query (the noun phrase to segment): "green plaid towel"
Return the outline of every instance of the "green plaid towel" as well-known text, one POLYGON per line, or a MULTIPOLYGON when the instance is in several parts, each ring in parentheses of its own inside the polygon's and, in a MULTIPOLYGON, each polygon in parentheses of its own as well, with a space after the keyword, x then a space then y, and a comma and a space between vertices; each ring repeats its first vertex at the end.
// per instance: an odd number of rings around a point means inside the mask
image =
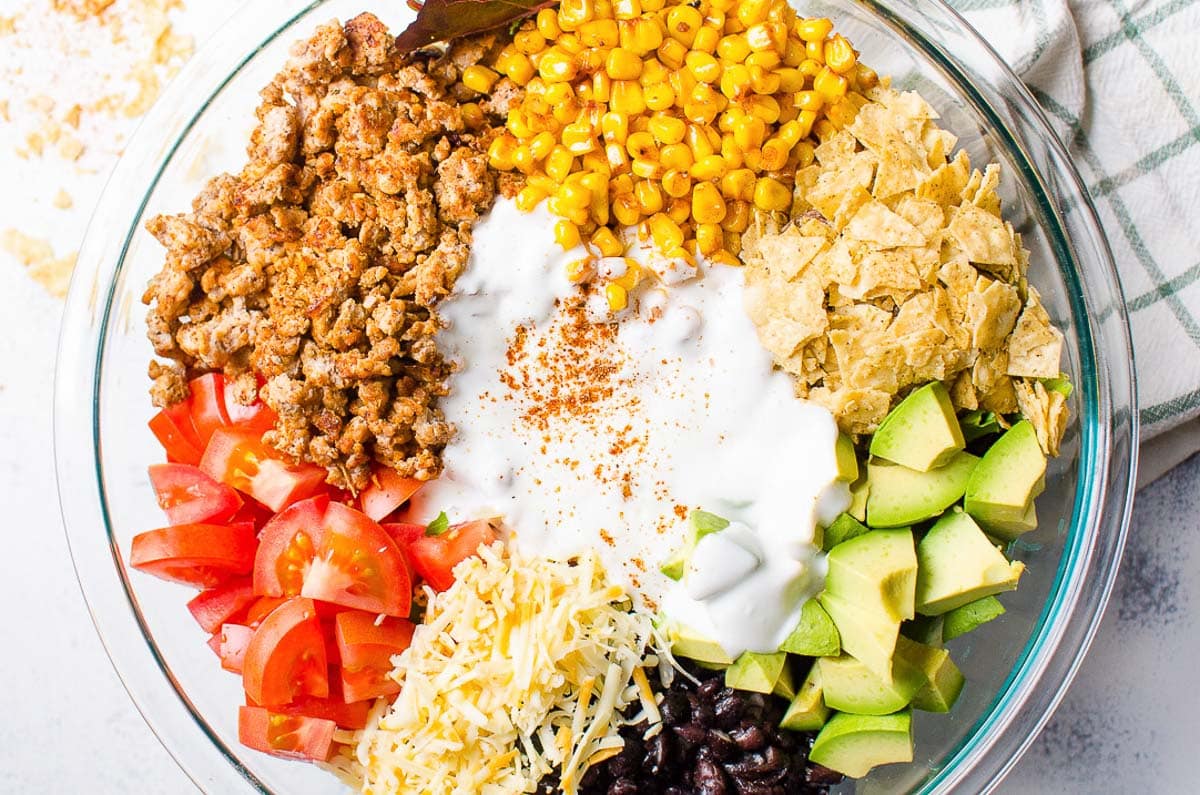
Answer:
POLYGON ((990 42, 1022 77, 1066 141, 1094 201, 1113 250, 1129 308, 1135 352, 1142 431, 1142 472, 1139 482, 1147 483, 1200 448, 1200 220, 1195 217, 1200 195, 1200 51, 1195 32, 1200 29, 1200 0, 949 0, 977 29, 987 31, 990 42))

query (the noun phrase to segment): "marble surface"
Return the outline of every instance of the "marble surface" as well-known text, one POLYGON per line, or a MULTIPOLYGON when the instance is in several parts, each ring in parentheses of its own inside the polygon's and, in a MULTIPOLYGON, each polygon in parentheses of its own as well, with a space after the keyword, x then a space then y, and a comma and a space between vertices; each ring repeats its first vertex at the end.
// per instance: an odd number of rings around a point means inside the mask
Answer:
MULTIPOLYGON (((34 282, 14 259, 0 252, 0 503, 3 507, 5 549, 0 558, 0 602, 11 609, 8 619, 0 623, 0 682, 0 793, 186 793, 196 791, 143 722, 116 677, 95 634, 76 583, 58 513, 51 446, 51 397, 56 338, 62 304, 34 282)), ((1056 715, 1000 788, 1003 793, 1195 792, 1191 754, 1200 742, 1200 722, 1196 717, 1195 661, 1200 658, 1200 630, 1195 609, 1200 601, 1200 461, 1196 457, 1140 493, 1121 576, 1097 638, 1056 715)), ((104 175, 76 179, 76 212, 56 215, 48 211, 54 185, 26 163, 14 161, 11 146, 0 146, 0 174, 25 174, 0 192, 0 227, 13 225, 14 218, 35 231, 52 229, 69 246, 81 233, 104 175)), ((201 37, 234 2, 212 2, 191 28, 201 37)))

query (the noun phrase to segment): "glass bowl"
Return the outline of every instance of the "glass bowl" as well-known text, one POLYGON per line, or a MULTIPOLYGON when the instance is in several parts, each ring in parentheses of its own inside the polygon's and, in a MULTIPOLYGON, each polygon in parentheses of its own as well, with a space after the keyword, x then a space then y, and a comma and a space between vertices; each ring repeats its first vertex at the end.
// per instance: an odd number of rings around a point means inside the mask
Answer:
MULTIPOLYGON (((829 15, 863 52, 865 61, 903 87, 920 89, 977 163, 1002 162, 1005 212, 1033 253, 1030 276, 1066 337, 1065 367, 1076 387, 1071 403, 1073 419, 1061 456, 1050 464, 1046 493, 1038 500, 1041 528, 1021 540, 1015 554, 1029 566, 1020 590, 1005 597, 1006 616, 950 644, 969 682, 950 715, 921 714, 916 722, 916 758, 912 765, 885 767, 844 791, 985 792, 1011 767, 1057 705, 1096 629, 1118 566, 1131 502, 1137 436, 1130 347, 1125 309, 1109 250, 1079 177, 1036 103, 980 36, 940 1, 837 2, 804 4, 801 13, 829 15)), ((144 219, 161 212, 183 212, 208 176, 240 168, 259 90, 283 64, 289 44, 335 16, 344 21, 365 8, 363 0, 291 1, 247 4, 186 67, 144 121, 109 182, 80 253, 65 315, 55 390, 55 448, 61 507, 77 574, 102 641, 133 700, 171 754, 202 789, 211 792, 339 792, 340 782, 315 767, 276 760, 238 745, 235 714, 242 697, 239 678, 222 672, 184 607, 189 591, 128 570, 125 561, 132 535, 162 523, 145 472, 162 454, 145 424, 151 414, 145 365, 152 353, 144 334, 142 290, 163 259, 160 247, 143 229, 144 219)), ((412 17, 404 2, 394 0, 371 9, 393 28, 412 17)))

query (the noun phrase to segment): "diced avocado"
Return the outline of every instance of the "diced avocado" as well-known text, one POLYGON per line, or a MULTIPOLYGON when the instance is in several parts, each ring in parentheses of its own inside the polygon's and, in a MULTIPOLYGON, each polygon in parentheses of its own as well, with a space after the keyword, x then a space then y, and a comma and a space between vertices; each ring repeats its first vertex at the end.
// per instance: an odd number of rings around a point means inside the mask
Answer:
POLYGON ((1005 613, 1005 608, 995 596, 987 596, 946 612, 943 617, 944 622, 942 634, 944 640, 948 641, 967 633, 1005 613))
POLYGON ((956 453, 964 448, 965 440, 947 390, 940 382, 932 382, 912 392, 887 415, 872 437, 869 450, 871 455, 922 472, 945 465, 956 453))
POLYGON ((1046 459, 1039 444, 1033 424, 1024 419, 1014 425, 989 448, 969 478, 965 492, 964 509, 992 534, 1010 539, 1028 530, 1029 512, 1032 501, 1043 491, 1046 459))
POLYGON ((730 688, 766 694, 772 693, 786 668, 787 656, 785 652, 766 653, 744 652, 725 672, 725 685, 730 688))
POLYGON ((785 662, 780 675, 772 692, 775 695, 785 699, 791 700, 797 695, 797 688, 793 660, 789 657, 785 662))
POLYGON ((800 619, 796 627, 780 647, 781 651, 809 657, 831 656, 839 654, 841 647, 840 637, 834 622, 815 598, 807 601, 802 607, 800 619))
POLYGON ((814 664, 781 720, 780 727, 795 731, 816 731, 822 728, 828 720, 831 710, 824 704, 822 687, 820 683, 819 666, 814 664))
POLYGON ((917 614, 912 620, 904 622, 901 627, 901 635, 920 643, 939 648, 943 645, 943 616, 926 616, 917 614))
POLYGON ((911 710, 905 710, 890 715, 874 716, 839 713, 831 718, 814 741, 809 756, 811 761, 854 778, 864 777, 873 767, 884 764, 912 762, 913 748, 911 728, 911 710))
POLYGON ((846 512, 861 523, 866 521, 866 507, 870 492, 869 482, 864 471, 857 480, 849 485, 851 503, 846 512))
POLYGON ((901 636, 898 640, 896 654, 898 660, 904 660, 922 673, 925 682, 913 697, 911 703, 913 708, 931 712, 947 712, 953 707, 965 683, 965 678, 946 650, 915 642, 901 636))
POLYGON ((682 546, 659 566, 661 572, 670 579, 677 581, 681 580, 684 574, 687 563, 697 543, 706 536, 724 529, 729 526, 730 522, 722 517, 703 511, 693 511, 689 516, 689 531, 682 546))
POLYGON ((933 526, 917 546, 916 610, 924 615, 938 615, 986 596, 1015 589, 1025 566, 1021 563, 1008 561, 998 547, 993 545, 968 514, 956 511, 946 514, 933 526))
POLYGON ((980 459, 966 452, 957 452, 945 466, 924 473, 899 465, 873 461, 868 464, 868 483, 870 490, 867 502, 866 524, 873 528, 899 527, 906 526, 935 517, 963 496, 972 471, 980 459))
POLYGON ((671 650, 673 655, 712 665, 721 666, 732 665, 734 661, 719 643, 704 637, 685 625, 673 624, 670 629, 668 636, 671 642, 671 650))
POLYGON ((1045 388, 1049 391, 1055 391, 1063 395, 1063 397, 1070 397, 1074 388, 1068 377, 1064 373, 1059 376, 1054 378, 1045 378, 1039 379, 1045 388))
POLYGON ((868 528, 848 512, 839 515, 828 527, 824 529, 821 546, 823 550, 827 552, 843 542, 868 532, 868 528))
POLYGON ((837 480, 850 483, 856 481, 859 476, 859 468, 857 456, 852 438, 843 433, 838 433, 835 450, 838 475, 837 480))
POLYGON ((838 629, 843 652, 854 656, 879 676, 886 679, 892 676, 892 660, 899 631, 899 622, 890 619, 882 613, 869 610, 840 596, 825 591, 818 598, 838 629))
POLYGON ((914 614, 914 601, 918 562, 910 528, 871 531, 839 544, 828 553, 828 568, 825 587, 828 592, 842 597, 871 611, 877 611, 896 621, 912 618, 914 614))
POLYGON ((824 657, 817 661, 826 705, 837 711, 869 715, 885 715, 906 707, 926 682, 925 674, 898 654, 893 660, 892 675, 886 679, 877 675, 858 660, 850 656, 824 657))
POLYGON ((970 442, 983 437, 1001 433, 1003 429, 996 414, 990 411, 979 409, 968 412, 959 418, 960 425, 965 441, 970 442))

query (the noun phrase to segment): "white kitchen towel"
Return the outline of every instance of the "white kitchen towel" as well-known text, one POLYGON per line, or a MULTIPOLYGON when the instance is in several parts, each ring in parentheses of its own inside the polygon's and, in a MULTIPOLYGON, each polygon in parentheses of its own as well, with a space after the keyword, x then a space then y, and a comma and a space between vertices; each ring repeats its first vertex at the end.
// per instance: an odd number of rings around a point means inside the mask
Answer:
POLYGON ((1200 449, 1200 219, 1196 218, 1200 195, 1200 52, 1194 32, 1200 28, 1200 0, 949 0, 989 41, 1030 87, 1068 146, 1092 196, 1114 253, 1130 312, 1142 427, 1142 483, 1148 482, 1200 449))

